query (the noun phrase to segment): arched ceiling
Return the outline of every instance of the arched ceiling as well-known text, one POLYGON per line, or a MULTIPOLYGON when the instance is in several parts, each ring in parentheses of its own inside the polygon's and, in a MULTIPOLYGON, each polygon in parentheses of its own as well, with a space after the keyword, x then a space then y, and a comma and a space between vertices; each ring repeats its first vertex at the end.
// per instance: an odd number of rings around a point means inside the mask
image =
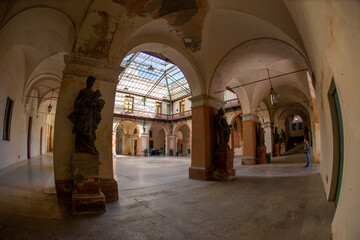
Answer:
MULTIPOLYGON (((231 52, 225 57, 217 68, 211 83, 210 94, 218 97, 222 90, 229 87, 235 91, 238 96, 244 111, 249 113, 255 111, 261 101, 269 104, 270 82, 267 78, 284 74, 304 69, 309 69, 308 63, 301 53, 288 44, 277 40, 269 39, 260 39, 248 42, 239 46, 231 52), (255 82, 259 80, 265 80, 256 83, 255 82)), ((273 88, 278 95, 279 105, 286 105, 311 100, 306 71, 300 72, 275 78, 271 81, 273 88)))

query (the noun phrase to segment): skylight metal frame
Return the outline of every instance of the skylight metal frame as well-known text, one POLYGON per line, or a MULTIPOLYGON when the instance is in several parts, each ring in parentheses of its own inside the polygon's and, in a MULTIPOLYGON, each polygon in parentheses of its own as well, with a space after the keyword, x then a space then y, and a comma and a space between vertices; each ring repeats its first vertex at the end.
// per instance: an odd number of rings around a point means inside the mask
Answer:
POLYGON ((117 91, 126 93, 139 95, 147 98, 151 98, 171 102, 175 99, 181 99, 191 95, 191 91, 185 77, 179 68, 175 65, 149 54, 141 52, 128 55, 121 64, 125 69, 119 76, 119 82, 117 86, 117 91), (150 66, 154 67, 152 71, 148 70, 150 66))

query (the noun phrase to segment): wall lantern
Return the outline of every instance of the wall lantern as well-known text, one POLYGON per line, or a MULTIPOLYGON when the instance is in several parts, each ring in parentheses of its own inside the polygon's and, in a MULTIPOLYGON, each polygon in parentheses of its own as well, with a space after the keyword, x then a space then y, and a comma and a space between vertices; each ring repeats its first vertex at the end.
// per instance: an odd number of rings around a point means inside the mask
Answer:
POLYGON ((48 113, 51 113, 52 109, 52 107, 50 103, 48 106, 48 113))
POLYGON ((51 106, 52 100, 54 89, 52 89, 51 97, 50 100, 50 104, 48 106, 48 113, 50 114, 52 110, 52 104, 51 106))
POLYGON ((277 106, 278 104, 277 95, 272 86, 271 79, 269 71, 269 69, 267 69, 268 75, 268 76, 270 83, 271 88, 269 96, 270 98, 270 102, 272 106, 277 106))

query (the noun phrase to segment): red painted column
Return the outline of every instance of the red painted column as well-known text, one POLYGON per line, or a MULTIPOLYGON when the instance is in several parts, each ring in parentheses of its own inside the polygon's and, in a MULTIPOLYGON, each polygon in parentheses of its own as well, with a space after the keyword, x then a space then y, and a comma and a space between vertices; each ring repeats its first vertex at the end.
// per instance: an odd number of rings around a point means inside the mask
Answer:
POLYGON ((243 118, 243 153, 242 164, 245 165, 255 165, 256 163, 256 125, 258 117, 257 115, 253 114, 247 114, 242 116, 243 118))
POLYGON ((191 166, 189 170, 189 178, 203 180, 211 180, 213 177, 213 168, 214 162, 213 158, 215 150, 216 137, 214 129, 215 115, 218 108, 220 108, 223 103, 223 101, 216 99, 206 95, 200 95, 190 99, 192 102, 192 118, 191 151, 191 166))
POLYGON ((138 146, 140 151, 138 152, 138 156, 145 156, 145 149, 149 149, 149 134, 145 133, 140 133, 142 134, 139 134, 138 146))
POLYGON ((176 136, 171 134, 172 135, 167 135, 166 138, 166 155, 169 155, 170 151, 170 149, 173 149, 173 155, 175 155, 176 147, 176 136))

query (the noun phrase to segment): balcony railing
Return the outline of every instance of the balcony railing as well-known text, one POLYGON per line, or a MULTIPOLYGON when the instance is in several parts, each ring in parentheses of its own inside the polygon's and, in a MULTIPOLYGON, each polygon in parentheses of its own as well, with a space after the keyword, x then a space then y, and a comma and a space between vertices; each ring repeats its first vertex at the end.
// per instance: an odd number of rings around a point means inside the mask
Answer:
POLYGON ((184 118, 192 116, 191 115, 191 110, 171 115, 155 113, 156 112, 150 112, 138 110, 131 110, 123 108, 115 107, 114 110, 114 114, 118 114, 124 116, 128 116, 139 117, 155 119, 168 120, 176 120, 184 118))

